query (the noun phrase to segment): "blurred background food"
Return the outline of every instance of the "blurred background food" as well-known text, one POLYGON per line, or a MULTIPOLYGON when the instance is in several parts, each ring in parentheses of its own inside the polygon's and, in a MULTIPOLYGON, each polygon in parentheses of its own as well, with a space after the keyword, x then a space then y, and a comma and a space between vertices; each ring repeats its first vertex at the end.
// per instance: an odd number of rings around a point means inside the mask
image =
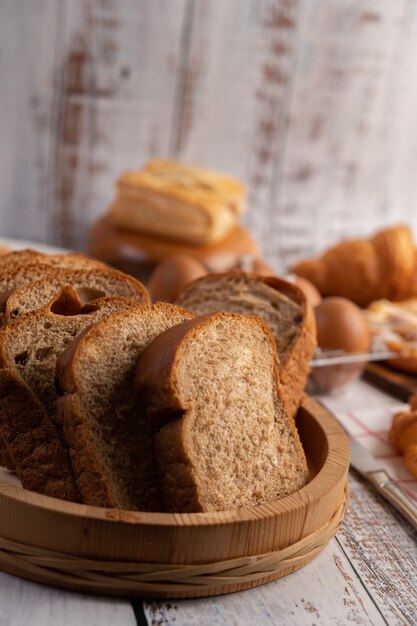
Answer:
MULTIPOLYGON (((371 334, 367 320, 362 310, 351 301, 345 298, 335 296, 324 298, 314 309, 317 331, 317 343, 320 349, 350 354, 366 352, 371 348, 371 334)), ((355 363, 342 364, 320 367, 312 370, 310 377, 317 390, 322 392, 331 390, 342 386, 360 375, 366 366, 366 360, 355 363)))
POLYGON ((25 3, 9 0, 0 6, 0 90, 2 98, 0 157, 3 176, 0 192, 0 234, 84 250, 90 227, 105 214, 115 197, 114 184, 123 172, 140 169, 149 159, 166 158, 218 170, 242 180, 249 190, 241 225, 250 231, 263 257, 280 275, 301 259, 314 257, 344 238, 363 238, 390 224, 407 223, 416 235, 417 95, 412 78, 417 74, 416 1, 332 0, 288 2, 284 0, 229 0, 223 3, 200 0, 146 0, 119 2, 45 0, 25 3))
POLYGON ((405 466, 412 475, 417 478, 417 395, 409 397, 409 408, 394 415, 389 433, 389 440, 396 452, 401 454, 405 466))

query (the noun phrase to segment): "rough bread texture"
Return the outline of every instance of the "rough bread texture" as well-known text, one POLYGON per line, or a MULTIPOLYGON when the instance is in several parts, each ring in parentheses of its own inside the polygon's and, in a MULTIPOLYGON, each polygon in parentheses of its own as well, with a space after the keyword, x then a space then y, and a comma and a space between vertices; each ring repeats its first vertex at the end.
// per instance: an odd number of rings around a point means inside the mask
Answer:
POLYGON ((147 345, 160 333, 172 326, 194 317, 191 313, 174 305, 158 304, 120 313, 99 322, 77 338, 65 351, 58 360, 58 377, 64 396, 57 401, 66 440, 69 444, 72 464, 83 502, 91 505, 120 508, 129 510, 160 511, 164 510, 160 497, 160 490, 154 465, 152 431, 146 418, 140 396, 132 384, 138 358, 147 345))
POLYGON ((71 290, 65 290, 50 307, 30 313, 0 329, 0 436, 23 487, 48 495, 75 501, 79 500, 79 494, 74 479, 69 459, 69 454, 57 419, 56 406, 57 392, 55 383, 56 373, 56 357, 83 329, 111 313, 141 305, 125 298, 103 298, 82 307, 78 300, 71 300, 71 290), (54 309, 60 313, 52 313, 54 309))
POLYGON ((307 303, 304 295, 298 287, 288 282, 275 277, 265 277, 239 271, 220 274, 210 274, 187 285, 177 300, 178 304, 192 311, 196 316, 216 311, 222 311, 259 316, 270 328, 277 346, 280 362, 280 376, 283 387, 282 391, 287 409, 291 415, 295 415, 304 394, 304 390, 309 371, 309 363, 316 347, 316 334, 313 314, 307 303))
POLYGON ((54 274, 23 286, 10 293, 4 303, 4 315, 3 322, 7 323, 32 310, 38 309, 48 304, 63 287, 70 286, 75 289, 82 303, 94 300, 98 298, 114 295, 126 297, 145 304, 149 303, 149 296, 144 286, 137 280, 114 269, 104 267, 89 270, 85 269, 68 270, 62 269, 55 269, 54 274))
POLYGON ((2 271, 7 268, 17 267, 26 263, 32 263, 44 255, 36 250, 30 249, 22 249, 24 250, 11 251, 4 255, 0 255, 0 270, 2 271))
POLYGON ((24 250, 12 251, 7 254, 0 257, 0 276, 5 271, 12 271, 30 264, 38 263, 44 265, 66 269, 91 269, 99 267, 106 267, 104 263, 79 252, 74 252, 59 254, 50 254, 42 253, 38 251, 30 249, 22 249, 24 250))
POLYGON ((280 392, 278 358, 275 344, 269 329, 259 318, 223 313, 218 313, 199 317, 167 330, 154 340, 139 359, 135 380, 147 406, 149 418, 160 430, 154 435, 155 457, 160 476, 163 499, 168 510, 181 512, 216 511, 227 510, 274 501, 301 488, 308 479, 306 461, 294 422, 286 413, 280 392))

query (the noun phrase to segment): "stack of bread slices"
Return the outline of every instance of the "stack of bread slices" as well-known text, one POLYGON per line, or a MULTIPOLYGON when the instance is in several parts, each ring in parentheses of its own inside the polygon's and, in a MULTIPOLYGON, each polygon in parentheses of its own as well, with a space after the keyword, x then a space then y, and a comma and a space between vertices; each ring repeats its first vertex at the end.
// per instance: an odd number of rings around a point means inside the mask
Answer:
POLYGON ((16 473, 24 488, 50 496, 92 505, 142 511, 196 512, 229 510, 276 500, 303 487, 308 479, 307 465, 293 417, 301 400, 314 340, 303 293, 283 281, 269 283, 242 273, 215 277, 216 284, 199 284, 183 296, 181 304, 151 303, 147 291, 140 282, 79 253, 50 255, 27 250, 0 256, 0 447, 2 464, 16 473), (197 304, 210 300, 210 294, 225 294, 224 301, 199 312, 197 304), (241 293, 241 306, 234 309, 227 305, 229 292, 241 293))

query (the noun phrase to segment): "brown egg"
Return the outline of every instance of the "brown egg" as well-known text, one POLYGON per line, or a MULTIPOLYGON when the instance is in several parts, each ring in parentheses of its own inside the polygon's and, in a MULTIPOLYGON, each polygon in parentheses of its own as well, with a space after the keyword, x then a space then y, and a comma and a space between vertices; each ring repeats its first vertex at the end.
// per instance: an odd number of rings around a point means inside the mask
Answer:
POLYGON ((148 286, 149 293, 153 302, 174 302, 185 285, 207 274, 207 270, 201 262, 187 255, 180 254, 168 257, 159 263, 151 275, 148 286))
MULTIPOLYGON (((349 300, 341 297, 329 297, 323 299, 321 303, 316 306, 314 310, 317 328, 317 336, 318 346, 323 349, 340 350, 348 353, 368 351, 370 344, 370 332, 366 318, 362 310, 349 300)), ((360 375, 365 366, 365 361, 361 362, 322 367, 318 367, 313 370, 310 377, 318 390, 327 391, 343 385, 360 375)))
POLYGON ((322 302, 322 297, 320 293, 316 287, 308 280, 302 277, 296 276, 294 281, 297 286, 303 291, 308 301, 312 307, 315 307, 322 302))

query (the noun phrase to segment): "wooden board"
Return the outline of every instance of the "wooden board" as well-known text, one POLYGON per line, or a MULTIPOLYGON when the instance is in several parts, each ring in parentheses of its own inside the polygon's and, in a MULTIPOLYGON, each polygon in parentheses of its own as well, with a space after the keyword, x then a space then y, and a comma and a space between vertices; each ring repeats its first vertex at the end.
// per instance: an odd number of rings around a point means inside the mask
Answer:
POLYGON ((408 401, 409 397, 417 392, 417 375, 408 374, 393 369, 381 363, 369 363, 366 368, 363 377, 366 381, 378 387, 384 391, 404 401, 408 401))
POLYGON ((114 595, 156 598, 208 596, 235 591, 259 585, 281 577, 303 566, 318 554, 337 531, 346 511, 346 488, 349 463, 349 445, 345 433, 330 414, 313 400, 307 399, 301 408, 298 422, 302 441, 314 472, 310 481, 304 488, 276 502, 229 512, 188 514, 141 513, 94 507, 61 501, 24 490, 4 472, 0 484, 0 569, 42 583, 77 590, 114 595))

